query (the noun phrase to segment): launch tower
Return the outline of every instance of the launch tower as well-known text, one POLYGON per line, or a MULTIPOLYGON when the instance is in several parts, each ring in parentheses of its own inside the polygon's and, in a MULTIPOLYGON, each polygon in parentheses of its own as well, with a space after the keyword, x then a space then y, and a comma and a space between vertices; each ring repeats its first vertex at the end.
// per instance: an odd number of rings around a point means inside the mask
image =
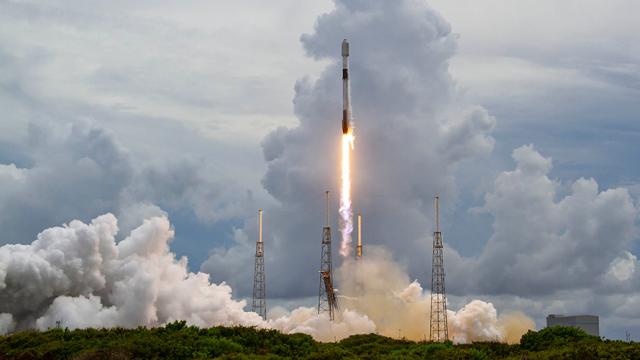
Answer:
POLYGON ((321 258, 318 305, 318 313, 327 312, 331 320, 334 320, 334 313, 337 308, 337 302, 332 280, 332 266, 331 243, 331 230, 329 224, 329 191, 326 191, 326 211, 325 226, 323 227, 321 251, 321 258))
POLYGON ((262 238, 262 208, 259 211, 259 233, 258 240, 256 243, 255 262, 254 273, 253 294, 252 311, 258 313, 262 318, 266 320, 266 299, 265 282, 264 259, 264 246, 262 238))
POLYGON ((442 235, 439 226, 439 197, 435 196, 435 230, 433 234, 432 276, 431 291, 430 322, 430 341, 443 342, 448 340, 447 315, 447 309, 445 289, 445 276, 443 258, 443 248, 442 235))

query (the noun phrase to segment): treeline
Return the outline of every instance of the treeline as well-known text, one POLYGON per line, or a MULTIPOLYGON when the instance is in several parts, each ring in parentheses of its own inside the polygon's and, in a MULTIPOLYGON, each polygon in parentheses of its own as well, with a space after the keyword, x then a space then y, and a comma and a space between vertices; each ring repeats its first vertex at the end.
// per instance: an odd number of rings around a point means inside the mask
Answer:
POLYGON ((303 334, 286 335, 277 331, 242 327, 216 327, 204 329, 186 325, 185 321, 178 321, 159 328, 113 329, 53 329, 46 331, 24 331, 0 337, 0 359, 84 359, 208 359, 212 358, 235 359, 489 359, 640 359, 640 344, 605 340, 591 336, 576 328, 556 327, 526 333, 517 346, 493 342, 482 342, 460 345, 450 343, 429 343, 393 339, 373 334, 352 336, 337 343, 320 343, 303 334))

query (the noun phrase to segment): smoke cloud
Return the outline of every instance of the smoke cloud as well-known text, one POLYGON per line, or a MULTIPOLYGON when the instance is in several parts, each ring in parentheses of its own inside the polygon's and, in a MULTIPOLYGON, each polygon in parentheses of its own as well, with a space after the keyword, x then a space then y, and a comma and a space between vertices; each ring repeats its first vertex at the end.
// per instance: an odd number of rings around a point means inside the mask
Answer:
MULTIPOLYGON (((407 273, 397 265, 386 250, 373 248, 362 263, 346 262, 337 272, 342 285, 341 308, 334 323, 326 314, 318 314, 316 308, 300 307, 290 312, 280 309, 271 310, 268 321, 263 321, 256 313, 245 311, 246 301, 232 299, 232 288, 224 283, 211 283, 207 274, 187 272, 187 258, 177 259, 168 246, 175 233, 166 217, 154 217, 146 220, 119 243, 115 240, 118 229, 117 219, 111 213, 95 218, 88 224, 75 220, 63 226, 46 229, 30 245, 7 245, 0 247, 0 333, 29 328, 46 329, 58 326, 78 328, 157 326, 176 320, 186 320, 188 324, 204 327, 219 325, 238 325, 277 329, 285 333, 306 333, 321 341, 339 340, 354 334, 376 332, 395 337, 399 328, 403 337, 419 340, 426 335, 428 298, 417 281, 409 282, 407 273)), ((450 327, 454 341, 491 340, 508 340, 519 336, 529 323, 516 328, 502 324, 492 304, 475 300, 458 312, 449 312, 450 327)))
POLYGON ((30 245, 7 245, 0 248, 0 312, 11 313, 19 329, 34 327, 44 329, 55 326, 58 321, 69 328, 107 326, 154 326, 180 319, 199 326, 223 324, 257 325, 261 321, 257 314, 243 311, 245 303, 231 299, 231 289, 227 284, 210 284, 207 274, 187 272, 187 258, 176 259, 167 246, 174 233, 165 217, 155 217, 147 220, 116 245, 115 238, 118 230, 116 218, 110 214, 96 217, 89 225, 75 220, 64 226, 47 229, 30 245))
POLYGON ((30 245, 7 245, 0 247, 0 333, 29 328, 45 329, 57 326, 72 328, 157 326, 176 320, 186 320, 188 324, 204 327, 216 325, 238 325, 276 328, 286 333, 301 332, 309 334, 320 340, 340 339, 355 333, 367 333, 375 330, 375 324, 365 316, 346 310, 341 315, 340 321, 333 323, 324 315, 318 315, 315 309, 302 308, 265 322, 255 313, 245 311, 246 302, 232 299, 232 290, 228 285, 211 283, 207 274, 187 272, 187 258, 177 259, 168 247, 174 233, 166 217, 154 217, 146 220, 123 240, 116 244, 115 237, 118 231, 117 220, 113 215, 107 214, 96 218, 89 225, 75 220, 66 225, 45 230, 30 245))
MULTIPOLYGON (((365 315, 375 322, 378 333, 391 337, 399 336, 418 341, 429 338, 429 321, 430 295, 424 291, 418 280, 411 281, 405 269, 401 268, 392 258, 391 254, 383 248, 369 246, 365 257, 360 261, 348 261, 337 271, 340 288, 340 300, 342 305, 365 315)), ((521 313, 510 313, 499 316, 493 304, 479 300, 474 300, 457 311, 448 310, 449 337, 455 342, 462 343, 474 341, 497 341, 513 343, 519 342, 521 336, 529 329, 535 329, 535 322, 521 313)))
POLYGON ((13 321, 13 318, 11 314, 4 313, 0 313, 0 334, 5 334, 13 330, 15 325, 13 321))
POLYGON ((336 321, 332 322, 326 313, 318 314, 316 308, 300 307, 283 316, 267 321, 267 326, 277 329, 285 333, 304 333, 312 336, 317 340, 325 342, 339 340, 355 334, 372 333, 376 331, 376 324, 366 316, 364 316, 354 311, 346 309, 338 313, 336 321))

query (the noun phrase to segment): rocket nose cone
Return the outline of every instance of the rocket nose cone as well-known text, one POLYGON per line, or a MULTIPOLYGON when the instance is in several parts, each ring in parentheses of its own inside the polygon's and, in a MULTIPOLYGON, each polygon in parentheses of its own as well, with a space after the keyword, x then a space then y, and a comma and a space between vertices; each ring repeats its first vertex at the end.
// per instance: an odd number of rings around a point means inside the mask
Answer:
POLYGON ((349 56, 349 43, 345 38, 342 43, 342 56, 349 56))

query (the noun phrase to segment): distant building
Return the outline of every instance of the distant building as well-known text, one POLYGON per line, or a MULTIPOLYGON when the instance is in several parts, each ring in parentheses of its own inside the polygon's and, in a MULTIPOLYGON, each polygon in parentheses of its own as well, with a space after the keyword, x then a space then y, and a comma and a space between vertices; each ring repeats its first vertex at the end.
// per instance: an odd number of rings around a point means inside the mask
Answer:
POLYGON ((558 315, 552 314, 547 316, 546 320, 547 322, 547 327, 556 326, 567 326, 579 328, 583 330, 590 335, 599 336, 599 317, 592 315, 573 315, 575 316, 558 315))

